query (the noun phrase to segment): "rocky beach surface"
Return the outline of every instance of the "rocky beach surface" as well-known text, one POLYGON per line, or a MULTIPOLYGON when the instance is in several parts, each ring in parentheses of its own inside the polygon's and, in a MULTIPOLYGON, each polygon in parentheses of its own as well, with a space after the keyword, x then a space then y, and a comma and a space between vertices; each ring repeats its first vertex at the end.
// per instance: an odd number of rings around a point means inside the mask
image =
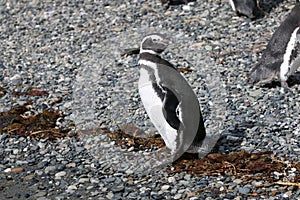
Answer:
POLYGON ((266 16, 255 20, 237 16, 231 9, 229 2, 224 0, 206 0, 193 2, 186 5, 169 6, 161 4, 160 0, 102 1, 59 1, 55 0, 33 1, 9 1, 0 1, 0 113, 6 113, 18 107, 12 114, 0 114, 0 199, 32 199, 36 200, 91 199, 229 199, 300 199, 300 125, 300 77, 298 72, 289 81, 290 89, 281 89, 279 81, 251 86, 247 82, 247 75, 260 58, 273 33, 294 6, 295 1, 260 1, 266 16), (144 111, 137 92, 138 68, 138 55, 123 55, 125 49, 137 47, 144 35, 152 32, 162 32, 170 35, 173 42, 163 56, 182 70, 182 74, 192 86, 199 99, 208 133, 221 138, 206 160, 187 160, 177 164, 171 164, 168 151, 160 151, 163 146, 144 111), (134 138, 143 134, 153 139, 145 142, 134 138), (126 137, 113 135, 121 130, 130 134, 126 137), (29 125, 34 123, 44 127, 35 129, 29 125))

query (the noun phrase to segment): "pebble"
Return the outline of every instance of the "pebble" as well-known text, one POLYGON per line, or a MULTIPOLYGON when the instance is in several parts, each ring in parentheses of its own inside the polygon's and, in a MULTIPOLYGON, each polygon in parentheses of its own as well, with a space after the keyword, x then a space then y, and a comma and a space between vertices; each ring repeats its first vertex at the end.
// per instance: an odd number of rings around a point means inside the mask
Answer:
POLYGON ((56 172, 55 177, 62 177, 66 175, 66 172, 64 171, 62 171, 57 173, 56 172))
POLYGON ((44 171, 46 174, 51 173, 49 172, 54 172, 56 170, 56 166, 47 166, 44 171))
POLYGON ((71 168, 75 168, 76 167, 76 163, 68 163, 66 166, 66 167, 71 168))
POLYGON ((104 181, 108 183, 114 182, 116 179, 115 177, 109 177, 111 178, 106 178, 104 181))
POLYGON ((120 185, 121 186, 115 186, 111 188, 111 191, 115 193, 118 192, 122 192, 124 190, 124 186, 120 185))
POLYGON ((39 192, 35 194, 35 197, 45 197, 43 196, 47 195, 47 193, 43 191, 39 191, 39 192))
POLYGON ((176 194, 174 197, 174 199, 181 199, 182 198, 182 194, 176 194))
POLYGON ((114 195, 112 192, 109 192, 106 196, 107 199, 112 199, 114 195))
POLYGON ((3 171, 6 173, 7 173, 11 172, 11 168, 8 168, 3 171))
POLYGON ((68 186, 67 190, 77 190, 77 187, 75 185, 72 185, 68 186))
POLYGON ((185 11, 190 11, 191 10, 191 6, 189 5, 185 5, 181 8, 185 11))
POLYGON ((283 198, 288 198, 292 195, 292 191, 288 191, 283 194, 283 198))
POLYGON ((238 189, 239 193, 246 194, 247 194, 252 190, 250 188, 246 187, 242 187, 238 189))
POLYGON ((13 154, 18 154, 19 153, 19 149, 13 149, 13 154))
POLYGON ((51 200, 45 197, 40 197, 36 199, 39 200, 51 200))
POLYGON ((79 183, 83 183, 91 181, 89 179, 89 178, 80 178, 78 182, 79 183))
POLYGON ((97 178, 90 178, 90 182, 92 183, 96 183, 96 184, 100 182, 101 181, 97 178))
POLYGON ((189 184, 189 182, 184 180, 180 180, 179 183, 179 185, 188 186, 189 184))
POLYGON ((242 180, 240 179, 234 179, 233 182, 237 184, 243 183, 242 182, 242 180))
POLYGON ((261 89, 255 89, 257 90, 253 90, 249 91, 249 95, 253 97, 258 97, 256 96, 262 95, 262 93, 261 89))
POLYGON ((184 179, 188 181, 191 180, 191 174, 186 174, 184 177, 184 179))
POLYGON ((167 190, 171 187, 168 185, 163 185, 161 188, 161 190, 167 190))

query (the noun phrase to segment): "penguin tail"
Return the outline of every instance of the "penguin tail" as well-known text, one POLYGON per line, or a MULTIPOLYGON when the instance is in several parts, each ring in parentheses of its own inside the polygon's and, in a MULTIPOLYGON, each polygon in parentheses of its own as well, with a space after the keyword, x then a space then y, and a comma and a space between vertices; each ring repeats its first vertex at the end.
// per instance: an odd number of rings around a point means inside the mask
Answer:
POLYGON ((258 73, 259 69, 258 70, 257 66, 253 68, 248 75, 247 80, 248 84, 254 84, 258 82, 259 80, 259 74, 258 76, 259 71, 258 73))
POLYGON ((247 80, 249 84, 254 84, 258 82, 263 81, 271 80, 277 77, 279 72, 275 69, 270 69, 270 68, 266 66, 262 66, 261 64, 258 64, 251 70, 248 76, 248 80, 247 80))

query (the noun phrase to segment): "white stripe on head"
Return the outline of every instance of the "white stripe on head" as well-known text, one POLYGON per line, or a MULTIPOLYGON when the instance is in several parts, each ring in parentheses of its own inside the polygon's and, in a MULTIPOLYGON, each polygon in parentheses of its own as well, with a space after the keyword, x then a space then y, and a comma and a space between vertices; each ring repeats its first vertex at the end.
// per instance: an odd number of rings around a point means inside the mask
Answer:
POLYGON ((161 34, 149 34, 151 35, 147 35, 142 41, 141 43, 142 45, 145 41, 146 40, 151 38, 153 40, 158 40, 163 41, 164 39, 164 37, 162 36, 159 35, 161 34))
POLYGON ((289 63, 292 52, 292 51, 294 48, 295 44, 297 40, 297 31, 298 31, 300 27, 297 27, 293 32, 291 35, 290 40, 287 45, 285 53, 283 57, 283 61, 281 65, 280 66, 280 77, 281 81, 285 81, 287 80, 289 75, 294 72, 293 71, 291 71, 295 69, 289 69, 291 68, 290 63, 289 63))
POLYGON ((146 50, 142 49, 142 47, 141 45, 140 52, 141 53, 150 53, 151 54, 158 55, 158 53, 152 50, 146 50))
POLYGON ((140 53, 149 53, 157 55, 158 53, 154 51, 149 49, 147 50, 148 49, 143 49, 143 45, 145 41, 149 39, 153 41, 155 43, 157 40, 157 43, 164 44, 166 47, 168 44, 165 40, 165 36, 161 34, 157 33, 158 34, 153 33, 155 34, 151 34, 143 38, 143 39, 140 46, 140 53))

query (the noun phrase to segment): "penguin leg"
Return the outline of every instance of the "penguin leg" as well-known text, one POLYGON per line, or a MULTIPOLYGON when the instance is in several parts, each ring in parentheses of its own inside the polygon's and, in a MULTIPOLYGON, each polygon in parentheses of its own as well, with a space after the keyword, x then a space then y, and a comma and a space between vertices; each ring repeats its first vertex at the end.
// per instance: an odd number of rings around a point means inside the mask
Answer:
POLYGON ((289 87, 286 81, 281 81, 281 87, 288 88, 289 88, 289 87))

